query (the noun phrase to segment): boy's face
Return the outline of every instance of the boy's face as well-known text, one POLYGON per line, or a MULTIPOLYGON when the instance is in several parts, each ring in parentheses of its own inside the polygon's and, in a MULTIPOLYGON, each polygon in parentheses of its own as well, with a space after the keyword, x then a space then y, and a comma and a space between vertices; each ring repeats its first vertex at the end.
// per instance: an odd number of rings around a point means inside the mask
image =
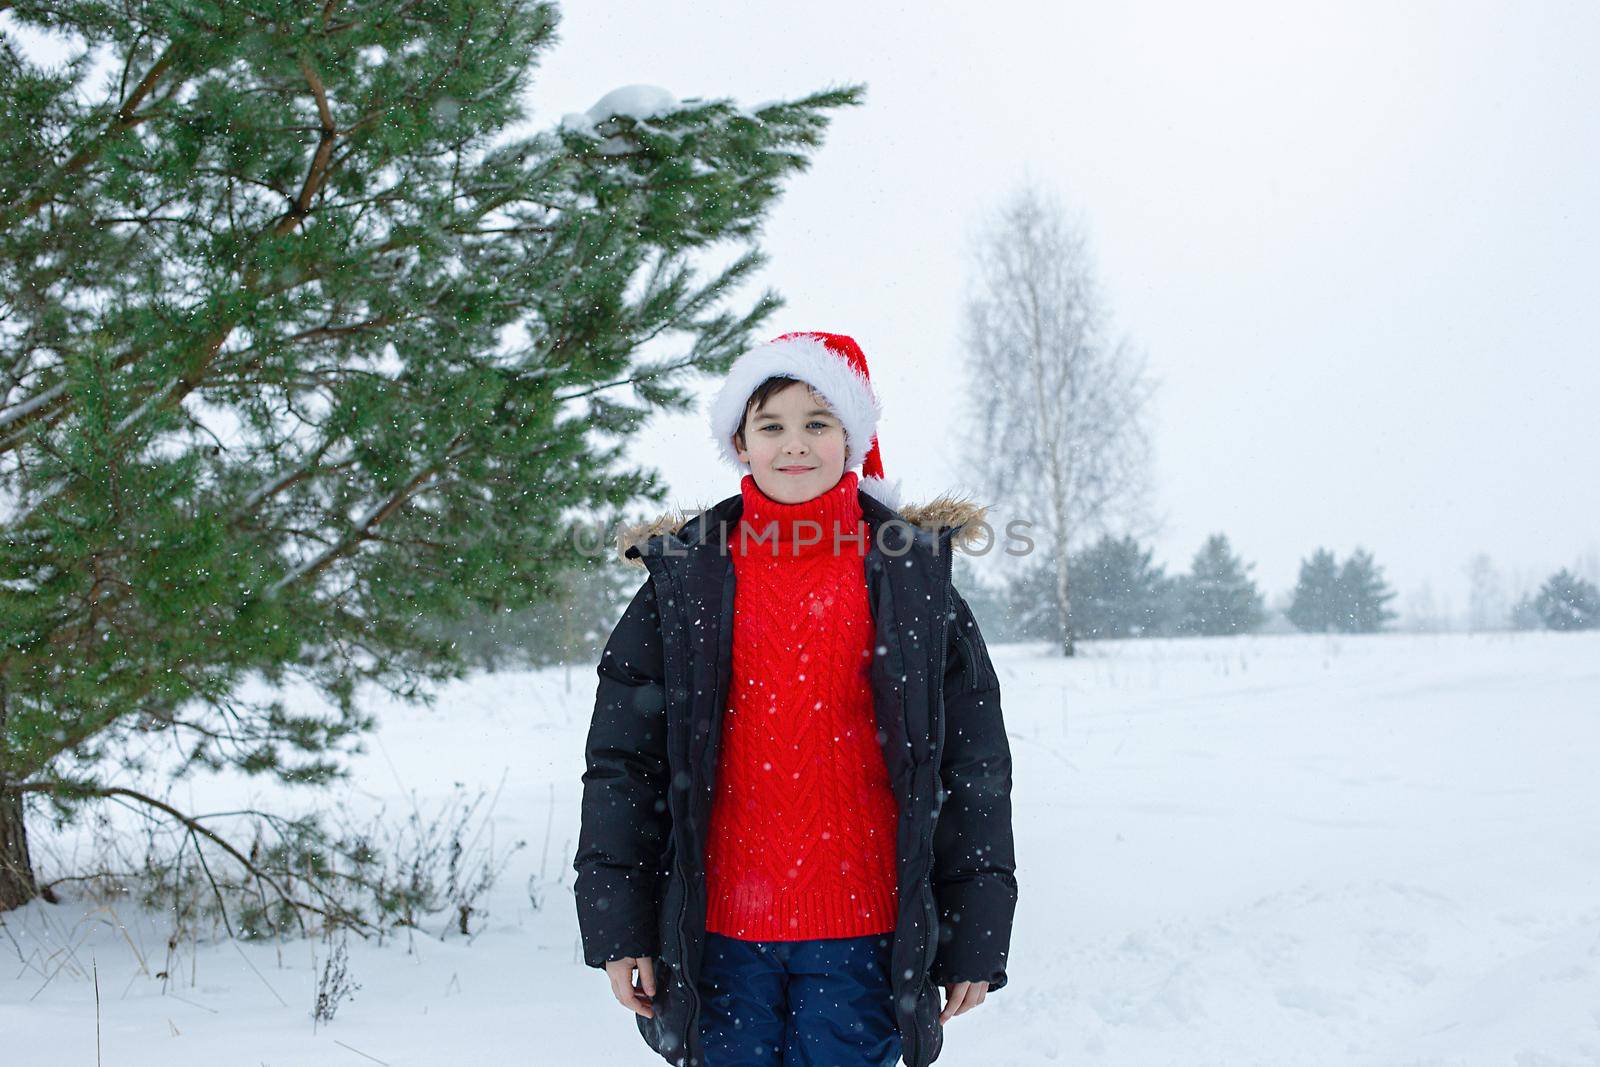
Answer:
POLYGON ((743 428, 743 448, 737 435, 734 441, 740 460, 748 464, 758 488, 771 499, 783 503, 801 503, 822 494, 837 484, 844 471, 846 440, 842 423, 827 407, 824 399, 803 382, 796 382, 771 395, 757 410, 747 412, 743 428))

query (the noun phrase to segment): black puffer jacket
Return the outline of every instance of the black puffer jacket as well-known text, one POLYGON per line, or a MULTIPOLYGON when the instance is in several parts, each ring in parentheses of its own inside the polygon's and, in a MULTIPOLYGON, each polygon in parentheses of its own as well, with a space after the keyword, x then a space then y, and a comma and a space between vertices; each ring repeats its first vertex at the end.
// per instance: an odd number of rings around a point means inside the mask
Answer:
MULTIPOLYGON (((598 693, 587 748, 574 890, 586 964, 601 969, 608 960, 640 955, 655 960, 654 1017, 634 1016, 649 1046, 678 1067, 701 1065, 698 992, 707 906, 703 863, 731 665, 734 573, 726 538, 737 529, 743 497, 736 495, 692 516, 674 515, 623 533, 624 558, 645 565, 649 575, 610 637, 599 665, 598 693)), ((995 671, 968 606, 950 583, 953 545, 972 535, 984 509, 947 498, 895 512, 863 492, 859 499, 872 537, 864 569, 878 643, 870 675, 880 745, 899 804, 897 855, 899 909, 891 954, 895 1011, 908 1067, 930 1065, 940 1054, 939 986, 963 980, 988 981, 991 992, 1002 988, 1017 894, 1011 820, 1011 763, 995 671)))

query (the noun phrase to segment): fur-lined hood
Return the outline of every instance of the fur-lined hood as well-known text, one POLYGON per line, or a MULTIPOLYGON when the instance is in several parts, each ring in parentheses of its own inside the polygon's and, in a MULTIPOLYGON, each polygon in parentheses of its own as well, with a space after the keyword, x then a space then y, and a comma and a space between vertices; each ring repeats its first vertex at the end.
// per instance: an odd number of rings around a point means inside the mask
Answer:
MULTIPOLYGON (((901 505, 891 515, 936 536, 940 530, 951 529, 950 543, 956 547, 967 547, 983 538, 982 523, 989 511, 986 506, 945 493, 925 503, 901 505)), ((624 563, 642 569, 645 565, 642 559, 628 556, 629 548, 642 547, 651 538, 668 533, 676 533, 717 505, 702 505, 691 509, 672 509, 651 520, 622 526, 617 535, 617 551, 624 563)), ((882 506, 878 502, 863 494, 863 507, 882 506)))

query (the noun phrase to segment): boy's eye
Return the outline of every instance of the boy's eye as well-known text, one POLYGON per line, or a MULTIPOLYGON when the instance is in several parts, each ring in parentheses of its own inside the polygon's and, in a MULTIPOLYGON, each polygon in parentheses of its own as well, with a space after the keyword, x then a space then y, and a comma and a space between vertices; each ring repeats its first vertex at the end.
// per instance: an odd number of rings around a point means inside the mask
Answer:
MULTIPOLYGON (((808 427, 827 428, 829 423, 818 420, 812 420, 807 425, 808 427)), ((781 424, 770 423, 759 427, 762 431, 774 429, 781 429, 781 424)))

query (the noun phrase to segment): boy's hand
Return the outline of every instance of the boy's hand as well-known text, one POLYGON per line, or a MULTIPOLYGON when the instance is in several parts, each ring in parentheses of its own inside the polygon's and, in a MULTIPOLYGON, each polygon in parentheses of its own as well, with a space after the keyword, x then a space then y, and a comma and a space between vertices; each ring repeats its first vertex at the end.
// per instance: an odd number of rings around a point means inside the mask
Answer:
POLYGON ((653 972, 653 960, 649 957, 628 957, 606 963, 605 967, 614 994, 621 1004, 638 1014, 653 1019, 651 999, 655 994, 655 984, 653 972), (639 971, 640 986, 633 985, 633 972, 636 967, 639 971))
POLYGON ((941 1024, 984 1002, 989 985, 987 981, 963 981, 946 985, 946 1002, 939 1018, 941 1024))

